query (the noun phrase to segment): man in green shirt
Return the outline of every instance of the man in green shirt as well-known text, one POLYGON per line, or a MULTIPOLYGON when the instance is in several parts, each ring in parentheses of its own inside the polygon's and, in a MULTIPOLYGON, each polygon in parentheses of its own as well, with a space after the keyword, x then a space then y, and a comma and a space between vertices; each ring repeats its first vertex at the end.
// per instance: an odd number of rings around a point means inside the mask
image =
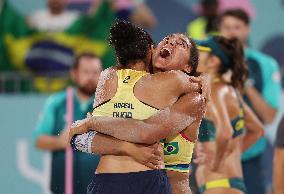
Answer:
MULTIPOLYGON (((69 145, 67 140, 68 138, 68 132, 65 128, 66 124, 66 109, 67 91, 65 90, 49 97, 45 104, 40 118, 37 124, 36 129, 33 134, 35 146, 39 149, 52 152, 51 182, 50 189, 54 194, 64 193, 64 188, 65 182, 64 178, 65 168, 65 150, 69 145)), ((99 76, 102 70, 102 64, 100 59, 96 56, 90 53, 82 53, 76 60, 70 72, 71 74, 71 78, 77 87, 72 88, 73 102, 73 120, 79 120, 85 118, 87 113, 92 111, 93 100, 99 76)), ((86 189, 96 168, 99 161, 99 155, 91 155, 74 151, 73 160, 73 194, 79 194, 86 193, 86 189)))

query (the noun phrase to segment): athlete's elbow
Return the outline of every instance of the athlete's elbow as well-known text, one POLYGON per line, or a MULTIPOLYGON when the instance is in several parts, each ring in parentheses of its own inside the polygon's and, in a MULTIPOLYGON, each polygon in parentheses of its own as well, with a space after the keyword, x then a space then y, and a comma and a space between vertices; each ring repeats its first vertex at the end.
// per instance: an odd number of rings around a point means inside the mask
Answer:
POLYGON ((258 128, 260 129, 256 131, 257 140, 258 139, 259 139, 264 136, 264 129, 262 128, 258 128))
POLYGON ((253 132, 254 135, 256 140, 257 140, 263 136, 264 136, 264 126, 262 124, 258 124, 260 125, 251 126, 252 129, 255 129, 250 131, 253 132))
POLYGON ((197 93, 193 93, 192 95, 194 100, 193 101, 195 106, 194 107, 195 111, 192 111, 192 108, 188 110, 191 110, 195 115, 199 117, 203 117, 204 114, 206 109, 207 104, 206 103, 207 101, 201 94, 197 93))
POLYGON ((264 120, 265 124, 270 124, 274 121, 276 114, 276 112, 272 111, 271 110, 271 114, 267 114, 263 120, 264 120))

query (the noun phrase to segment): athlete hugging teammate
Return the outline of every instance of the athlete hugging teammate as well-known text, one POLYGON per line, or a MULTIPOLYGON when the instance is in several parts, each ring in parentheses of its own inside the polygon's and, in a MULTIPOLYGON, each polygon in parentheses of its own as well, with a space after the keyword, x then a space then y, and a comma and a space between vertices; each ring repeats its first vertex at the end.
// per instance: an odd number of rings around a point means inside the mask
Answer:
MULTIPOLYGON (((123 155, 115 153, 101 151, 100 154, 104 154, 101 159, 94 178, 88 189, 88 193, 171 193, 171 189, 167 175, 168 174, 174 193, 190 193, 188 181, 189 165, 195 140, 196 140, 199 126, 205 110, 206 94, 207 89, 203 77, 199 78, 190 77, 186 74, 195 75, 198 62, 198 53, 195 45, 192 40, 182 34, 174 34, 167 37, 160 42, 155 50, 153 50, 152 41, 148 33, 128 22, 119 21, 111 29, 110 42, 114 46, 118 60, 118 66, 105 70, 102 74, 96 95, 95 106, 93 117, 84 120, 72 128, 70 135, 73 139, 72 144, 74 148, 77 144, 91 145, 89 152, 98 153, 98 147, 102 148, 108 140, 104 135, 104 141, 98 142, 102 135, 93 132, 91 137, 84 134, 77 136, 73 135, 83 133, 92 129, 118 139, 136 143, 154 144, 162 139, 165 146, 165 160, 157 159, 157 163, 147 164, 138 161, 137 156, 127 154, 123 155), (124 106, 122 112, 132 112, 132 119, 126 119, 112 118, 115 103, 130 103, 134 106, 124 106), (168 173, 158 168, 162 166, 164 161, 168 173), (153 67, 149 66, 153 58, 153 67), (123 80, 129 77, 126 84, 123 80), (152 70, 155 74, 148 74, 152 70), (203 94, 198 93, 201 91, 200 84, 203 94)), ((158 156, 163 153, 159 152, 158 156)))

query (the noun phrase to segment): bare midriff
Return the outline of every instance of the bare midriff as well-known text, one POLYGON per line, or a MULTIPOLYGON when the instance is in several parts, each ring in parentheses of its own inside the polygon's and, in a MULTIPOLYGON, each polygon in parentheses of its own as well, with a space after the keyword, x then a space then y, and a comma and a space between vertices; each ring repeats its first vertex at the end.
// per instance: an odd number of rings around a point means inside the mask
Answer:
POLYGON ((241 146, 242 136, 235 138, 231 141, 231 142, 229 146, 228 145, 227 153, 220 165, 222 167, 215 171, 211 171, 209 167, 206 165, 199 165, 197 169, 197 181, 199 186, 205 184, 206 182, 220 179, 229 178, 233 178, 237 177, 241 178, 243 177, 240 159, 241 155, 241 146))
POLYGON ((100 159, 100 161, 96 171, 97 174, 104 173, 120 173, 137 172, 141 171, 154 170, 144 165, 137 162, 133 159, 130 157, 126 156, 122 156, 106 155, 107 156, 102 156, 100 159))

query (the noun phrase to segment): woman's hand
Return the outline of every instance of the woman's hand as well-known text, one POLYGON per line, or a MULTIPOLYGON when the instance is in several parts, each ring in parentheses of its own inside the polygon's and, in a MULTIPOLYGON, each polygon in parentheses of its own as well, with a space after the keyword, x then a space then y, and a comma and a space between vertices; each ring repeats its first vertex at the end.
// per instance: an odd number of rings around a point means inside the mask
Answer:
POLYGON ((88 117, 87 118, 80 120, 75 121, 72 125, 69 131, 69 143, 74 135, 77 135, 81 134, 86 133, 91 130, 91 119, 92 118, 88 117))
POLYGON ((196 143, 195 148, 195 160, 194 158, 193 162, 199 165, 207 165, 211 166, 210 164, 213 160, 214 162, 214 154, 210 151, 203 146, 202 143, 196 143))
POLYGON ((125 148, 128 155, 138 162, 152 169, 163 169, 164 167, 163 152, 163 148, 161 144, 160 143, 156 143, 152 145, 133 144, 133 143, 126 142, 126 144, 125 148))
POLYGON ((198 77, 192 76, 189 77, 189 79, 191 83, 193 90, 193 91, 201 93, 206 102, 210 101, 211 88, 210 83, 210 78, 209 74, 203 73, 201 73, 198 77))
MULTIPOLYGON (((211 149, 205 148, 207 147, 201 144, 203 143, 198 143, 195 148, 195 159, 193 160, 196 164, 201 165, 206 165, 210 171, 214 172, 218 171, 221 166, 222 166, 222 161, 224 160, 217 160, 215 156, 215 154, 211 149)), ((224 157, 228 156, 227 155, 227 153, 225 153, 224 157)))

